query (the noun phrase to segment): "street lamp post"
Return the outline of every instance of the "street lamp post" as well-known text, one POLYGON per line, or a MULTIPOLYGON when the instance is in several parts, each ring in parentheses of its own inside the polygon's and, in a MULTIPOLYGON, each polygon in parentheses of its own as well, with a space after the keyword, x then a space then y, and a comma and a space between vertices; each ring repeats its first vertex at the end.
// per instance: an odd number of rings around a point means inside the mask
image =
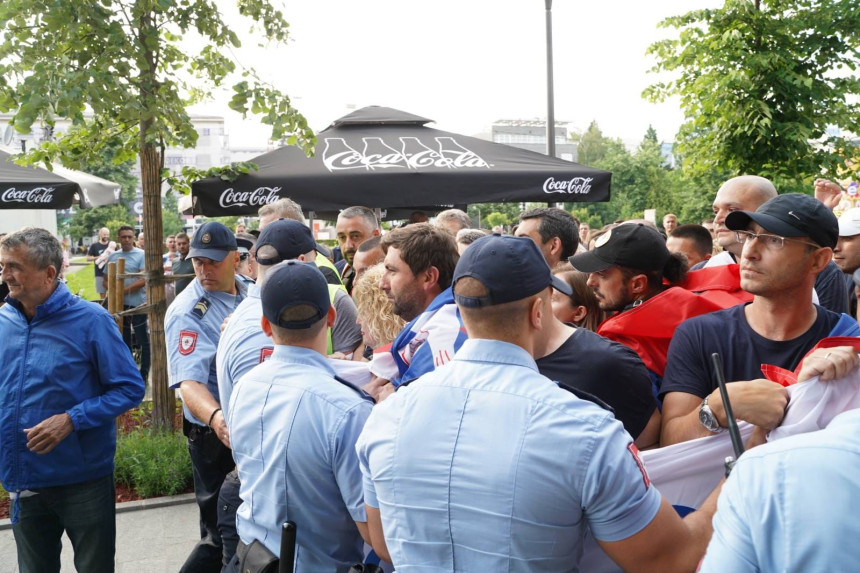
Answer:
POLYGON ((552 0, 545 0, 546 16, 546 41, 547 63, 547 123, 546 127, 547 147, 547 156, 556 157, 555 135, 554 104, 553 69, 552 42, 552 0))

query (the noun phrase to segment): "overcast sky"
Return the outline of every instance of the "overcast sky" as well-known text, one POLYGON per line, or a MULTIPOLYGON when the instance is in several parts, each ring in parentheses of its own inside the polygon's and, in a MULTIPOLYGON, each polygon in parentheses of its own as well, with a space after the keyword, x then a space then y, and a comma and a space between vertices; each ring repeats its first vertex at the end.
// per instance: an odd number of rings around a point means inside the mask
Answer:
MULTIPOLYGON (((316 131, 348 112, 348 106, 382 105, 410 112, 435 120, 433 127, 471 135, 489 131, 492 123, 500 119, 546 118, 546 77, 545 4, 543 0, 436 0, 428 3, 409 0, 290 0, 282 3, 293 37, 287 46, 259 48, 255 44, 266 39, 250 37, 245 23, 234 26, 243 39, 243 48, 235 52, 242 63, 254 66, 261 75, 294 98, 294 103, 316 131)), ((648 45, 670 33, 656 27, 661 19, 697 8, 721 5, 718 0, 603 0, 555 0, 552 12, 556 119, 571 122, 575 128, 585 129, 594 118, 606 135, 632 142, 640 140, 650 122, 662 140, 672 140, 683 118, 676 101, 653 105, 640 97, 643 89, 658 78, 646 71, 654 64, 644 55, 648 45)), ((268 132, 252 128, 231 117, 223 103, 214 103, 197 110, 227 116, 232 146, 262 145, 268 132)), ((239 23, 230 12, 232 0, 218 0, 230 20, 239 23)))

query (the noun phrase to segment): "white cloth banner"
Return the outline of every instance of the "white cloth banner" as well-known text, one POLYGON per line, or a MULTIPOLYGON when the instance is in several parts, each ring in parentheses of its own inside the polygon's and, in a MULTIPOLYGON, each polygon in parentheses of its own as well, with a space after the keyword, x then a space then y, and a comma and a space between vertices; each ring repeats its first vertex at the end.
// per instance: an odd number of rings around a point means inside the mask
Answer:
MULTIPOLYGON (((640 452, 640 457, 646 468, 651 482, 670 503, 677 507, 698 508, 718 484, 725 474, 725 457, 734 456, 730 435, 726 432, 716 435, 702 438, 662 448, 640 452)), ((815 379, 788 387, 790 401, 783 423, 768 435, 768 441, 822 429, 837 415, 845 411, 860 407, 860 371, 856 370, 843 379, 825 382, 815 379)), ((593 537, 587 531, 580 570, 591 572, 616 572, 621 570, 601 549, 593 537)), ((753 425, 742 422, 738 425, 745 441, 753 431, 753 425)))

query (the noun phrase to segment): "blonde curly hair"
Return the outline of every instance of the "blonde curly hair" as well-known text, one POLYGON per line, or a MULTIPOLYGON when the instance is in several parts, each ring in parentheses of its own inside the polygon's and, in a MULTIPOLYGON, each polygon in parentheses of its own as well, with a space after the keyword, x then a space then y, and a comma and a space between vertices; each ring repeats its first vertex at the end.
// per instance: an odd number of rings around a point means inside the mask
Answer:
POLYGON ((357 308, 359 321, 363 327, 366 345, 376 348, 391 343, 406 324, 404 320, 394 314, 391 302, 379 286, 380 281, 384 273, 384 265, 381 263, 368 268, 355 282, 353 287, 352 296, 357 308))

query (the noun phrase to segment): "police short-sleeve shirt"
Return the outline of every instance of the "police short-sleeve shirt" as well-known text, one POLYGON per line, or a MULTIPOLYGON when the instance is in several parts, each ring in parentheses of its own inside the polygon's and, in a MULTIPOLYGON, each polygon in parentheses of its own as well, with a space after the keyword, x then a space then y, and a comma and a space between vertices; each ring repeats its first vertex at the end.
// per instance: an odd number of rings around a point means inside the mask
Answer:
POLYGON ((588 393, 602 400, 614 410, 614 415, 634 438, 638 437, 647 424, 657 407, 647 370, 638 355, 631 349, 588 330, 580 328, 575 330, 556 351, 536 361, 540 373, 559 383, 588 393))
POLYGON ((808 351, 829 334, 841 316, 817 305, 818 316, 808 331, 793 340, 776 341, 765 338, 753 330, 745 318, 745 305, 738 306, 689 319, 680 324, 676 330, 669 348, 667 365, 660 393, 661 400, 670 392, 683 392, 703 398, 717 388, 711 358, 712 353, 719 353, 727 381, 743 381, 762 378, 761 365, 767 364, 793 371, 808 351))
POLYGON ((288 346, 276 346, 270 359, 250 370, 234 388, 231 398, 231 409, 242 414, 230 416, 229 426, 234 455, 240 478, 242 504, 237 513, 237 530, 244 544, 257 539, 276 554, 280 549, 280 524, 287 520, 295 521, 299 530, 296 567, 297 571, 347 571, 352 564, 361 560, 363 543, 355 522, 367 522, 355 444, 372 408, 372 401, 359 391, 337 381, 326 358, 314 350, 288 346))
POLYGON ((374 408, 357 445, 364 482, 365 503, 380 510, 386 541, 396 569, 409 570, 431 564, 441 570, 483 571, 514 570, 575 570, 581 555, 584 529, 587 523, 597 539, 608 541, 624 540, 640 531, 654 519, 662 499, 651 484, 630 436, 608 412, 559 388, 556 383, 539 374, 533 360, 522 348, 499 341, 467 340, 451 362, 414 381, 374 408))
POLYGON ((243 375, 259 364, 267 360, 273 354, 274 342, 261 329, 262 306, 260 296, 260 288, 253 284, 248 287, 248 295, 237 307, 220 338, 218 345, 216 364, 220 403, 225 418, 229 421, 230 413, 229 408, 232 391, 243 375))
MULTIPOLYGON (((210 292, 203 289, 198 280, 194 280, 174 301, 168 309, 165 320, 169 383, 171 388, 178 388, 182 381, 190 380, 205 384, 215 400, 219 401, 216 366, 216 352, 221 332, 220 327, 225 317, 233 312, 244 297, 244 292, 237 283, 237 295, 221 292, 210 292)), ((184 411, 186 419, 199 425, 206 425, 207 420, 197 420, 185 406, 184 411)))

